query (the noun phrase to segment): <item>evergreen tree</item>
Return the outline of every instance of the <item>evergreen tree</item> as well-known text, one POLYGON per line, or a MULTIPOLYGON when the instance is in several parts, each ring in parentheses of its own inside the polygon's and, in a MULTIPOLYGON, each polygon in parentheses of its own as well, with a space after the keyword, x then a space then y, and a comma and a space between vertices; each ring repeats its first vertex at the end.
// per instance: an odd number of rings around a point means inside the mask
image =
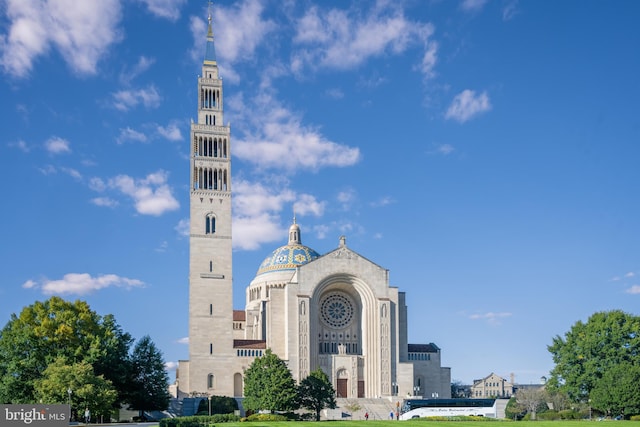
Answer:
POLYGON ((298 392, 299 402, 302 406, 315 412, 316 421, 320 421, 320 413, 322 409, 327 408, 336 409, 335 391, 327 375, 319 368, 311 372, 309 376, 302 380, 298 388, 298 392))
POLYGON ((169 379, 166 370, 162 354, 157 348, 149 336, 147 335, 139 340, 135 346, 131 356, 131 391, 128 397, 128 401, 131 408, 140 411, 141 415, 144 411, 161 410, 167 409, 170 399, 170 395, 168 391, 169 379))
POLYGON ((256 411, 262 410, 279 411, 290 411, 298 408, 296 401, 297 395, 295 382, 286 364, 268 348, 264 355, 256 359, 245 372, 244 390, 245 398, 242 404, 246 409, 256 411))

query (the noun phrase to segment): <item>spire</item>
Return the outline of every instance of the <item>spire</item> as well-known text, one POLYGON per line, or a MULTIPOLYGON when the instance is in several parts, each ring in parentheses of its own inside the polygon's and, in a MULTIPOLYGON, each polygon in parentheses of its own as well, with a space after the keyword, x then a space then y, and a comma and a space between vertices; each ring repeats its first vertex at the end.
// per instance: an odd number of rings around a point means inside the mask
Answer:
POLYGON ((214 41, 214 37, 212 29, 212 17, 211 10, 212 4, 211 0, 209 0, 209 4, 208 9, 209 9, 208 18, 208 30, 207 35, 206 50, 204 60, 204 64, 212 64, 210 65, 216 64, 216 59, 214 41))

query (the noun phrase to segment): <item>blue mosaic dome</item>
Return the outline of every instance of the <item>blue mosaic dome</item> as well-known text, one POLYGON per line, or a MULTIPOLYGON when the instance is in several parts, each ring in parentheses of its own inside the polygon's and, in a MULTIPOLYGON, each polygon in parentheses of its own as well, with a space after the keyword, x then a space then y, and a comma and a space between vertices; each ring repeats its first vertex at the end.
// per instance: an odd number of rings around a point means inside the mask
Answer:
POLYGON ((294 223, 289 230, 289 243, 274 250, 261 264, 256 275, 275 271, 292 270, 313 260, 320 256, 317 252, 301 243, 300 230, 294 219, 294 223))

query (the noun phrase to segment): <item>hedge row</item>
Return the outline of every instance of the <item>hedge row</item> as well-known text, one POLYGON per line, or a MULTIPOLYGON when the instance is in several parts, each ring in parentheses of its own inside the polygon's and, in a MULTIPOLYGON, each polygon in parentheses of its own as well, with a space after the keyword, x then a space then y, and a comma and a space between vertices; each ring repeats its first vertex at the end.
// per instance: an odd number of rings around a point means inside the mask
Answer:
POLYGON ((162 419, 159 424, 159 427, 213 427, 216 423, 235 422, 240 421, 240 417, 233 414, 217 414, 209 416, 195 416, 171 418, 162 419))

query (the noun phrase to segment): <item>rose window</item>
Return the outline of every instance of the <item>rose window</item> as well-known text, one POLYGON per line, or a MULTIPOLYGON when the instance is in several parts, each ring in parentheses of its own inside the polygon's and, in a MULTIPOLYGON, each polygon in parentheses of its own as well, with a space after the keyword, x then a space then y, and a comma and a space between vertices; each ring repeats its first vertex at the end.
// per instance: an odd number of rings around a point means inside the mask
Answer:
POLYGON ((349 325, 353 318, 354 310, 352 300, 345 295, 341 294, 331 294, 322 301, 320 311, 323 322, 329 326, 335 328, 343 328, 349 325))

